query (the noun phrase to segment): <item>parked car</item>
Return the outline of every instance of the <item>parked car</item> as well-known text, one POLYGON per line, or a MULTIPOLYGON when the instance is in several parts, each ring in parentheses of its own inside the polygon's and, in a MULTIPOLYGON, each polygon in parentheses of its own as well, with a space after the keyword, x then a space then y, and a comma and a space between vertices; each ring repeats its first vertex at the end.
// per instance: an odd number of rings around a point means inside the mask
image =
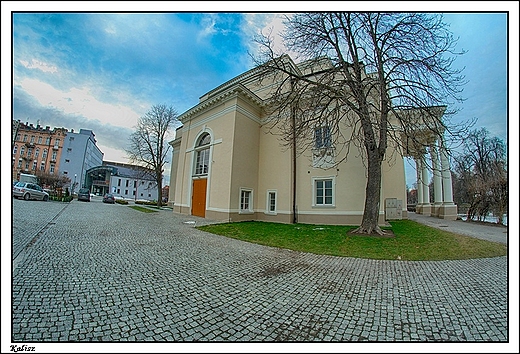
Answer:
POLYGON ((88 188, 81 188, 78 192, 78 201, 82 200, 85 201, 90 202, 90 192, 88 188))
POLYGON ((113 194, 110 194, 108 193, 104 195, 103 199, 103 203, 110 203, 115 204, 115 198, 113 194))
POLYGON ((37 184, 25 182, 19 182, 13 186, 12 194, 13 192, 13 197, 18 198, 22 198, 25 200, 40 200, 47 201, 49 198, 49 194, 46 192, 39 186, 37 184))

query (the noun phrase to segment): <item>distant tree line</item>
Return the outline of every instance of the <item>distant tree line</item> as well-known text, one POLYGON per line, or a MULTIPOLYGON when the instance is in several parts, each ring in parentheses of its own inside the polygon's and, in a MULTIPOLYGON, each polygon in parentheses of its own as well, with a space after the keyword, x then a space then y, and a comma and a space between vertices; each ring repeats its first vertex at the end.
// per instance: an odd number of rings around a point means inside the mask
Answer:
MULTIPOLYGON (((468 221, 474 220, 483 221, 491 212, 497 219, 497 223, 502 224, 504 215, 508 212, 508 173, 506 144, 499 138, 490 136, 489 132, 484 128, 472 130, 464 141, 460 153, 453 154, 452 173, 454 201, 458 206, 459 214, 465 213, 468 221)), ((407 204, 412 205, 417 204, 417 184, 407 188, 407 204)), ((434 202, 433 181, 429 184, 430 203, 434 202)))
POLYGON ((453 168, 454 202, 465 210, 468 220, 476 219, 482 221, 490 213, 498 218, 497 223, 502 224, 503 220, 503 215, 507 213, 508 205, 508 182, 507 149, 505 143, 497 137, 492 137, 487 129, 483 128, 478 130, 471 131, 468 137, 463 143, 463 151, 453 157, 453 168))

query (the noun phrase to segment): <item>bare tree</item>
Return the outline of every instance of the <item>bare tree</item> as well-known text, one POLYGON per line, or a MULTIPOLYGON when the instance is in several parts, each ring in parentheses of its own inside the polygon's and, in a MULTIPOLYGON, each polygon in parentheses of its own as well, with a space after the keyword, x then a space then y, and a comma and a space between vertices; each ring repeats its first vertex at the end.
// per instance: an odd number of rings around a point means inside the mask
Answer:
POLYGON ((65 185, 70 184, 71 180, 70 178, 64 175, 52 174, 48 172, 38 171, 34 174, 38 177, 39 184, 48 188, 55 192, 56 191, 60 191, 65 185))
POLYGON ((153 171, 158 190, 158 206, 162 206, 162 186, 164 167, 167 162, 166 158, 170 147, 166 140, 169 130, 179 121, 177 120, 178 114, 174 108, 163 105, 154 105, 144 116, 140 118, 134 132, 131 134, 129 147, 126 151, 130 161, 146 169, 153 171))
POLYGON ((486 128, 472 131, 465 140, 463 152, 454 156, 456 182, 456 196, 459 202, 470 204, 467 213, 467 220, 470 221, 474 219, 483 220, 489 212, 493 212, 501 225, 503 221, 503 216, 506 212, 508 207, 508 188, 506 147, 503 141, 496 137, 491 137, 486 128))
POLYGON ((267 111, 272 127, 276 126, 286 144, 300 150, 311 148, 316 127, 328 126, 328 139, 334 140, 329 145, 337 156, 336 163, 346 159, 351 151, 364 159, 367 179, 364 211, 361 225, 355 232, 364 234, 383 233, 378 224, 380 205, 381 168, 383 160, 412 153, 421 154, 432 141, 446 134, 458 134, 462 129, 449 124, 448 117, 456 111, 447 109, 450 99, 456 102, 461 101, 460 94, 464 79, 460 71, 451 67, 457 53, 453 50, 456 42, 440 15, 413 13, 346 13, 300 13, 285 19, 286 30, 282 35, 287 49, 298 54, 303 63, 296 65, 288 56, 275 52, 271 34, 262 35, 255 40, 262 48, 254 60, 264 71, 263 78, 269 78, 278 83, 268 99, 267 111))

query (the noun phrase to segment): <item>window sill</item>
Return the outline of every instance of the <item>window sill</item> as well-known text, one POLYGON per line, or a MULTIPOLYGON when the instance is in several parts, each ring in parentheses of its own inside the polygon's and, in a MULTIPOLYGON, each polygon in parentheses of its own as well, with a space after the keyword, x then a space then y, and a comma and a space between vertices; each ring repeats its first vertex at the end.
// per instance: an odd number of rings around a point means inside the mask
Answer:
POLYGON ((337 207, 334 205, 312 205, 312 208, 327 209, 333 209, 337 207))
POLYGON ((238 212, 240 213, 239 214, 243 215, 254 214, 254 211, 242 210, 238 212))

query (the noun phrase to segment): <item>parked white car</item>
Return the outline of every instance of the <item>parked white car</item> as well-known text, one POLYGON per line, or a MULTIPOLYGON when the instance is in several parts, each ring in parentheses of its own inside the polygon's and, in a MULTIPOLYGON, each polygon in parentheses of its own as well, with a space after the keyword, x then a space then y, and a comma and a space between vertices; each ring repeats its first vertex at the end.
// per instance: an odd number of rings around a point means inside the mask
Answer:
POLYGON ((40 200, 47 201, 49 198, 49 194, 46 192, 39 186, 37 184, 25 182, 19 182, 13 186, 12 194, 13 192, 13 197, 26 200, 40 200))

